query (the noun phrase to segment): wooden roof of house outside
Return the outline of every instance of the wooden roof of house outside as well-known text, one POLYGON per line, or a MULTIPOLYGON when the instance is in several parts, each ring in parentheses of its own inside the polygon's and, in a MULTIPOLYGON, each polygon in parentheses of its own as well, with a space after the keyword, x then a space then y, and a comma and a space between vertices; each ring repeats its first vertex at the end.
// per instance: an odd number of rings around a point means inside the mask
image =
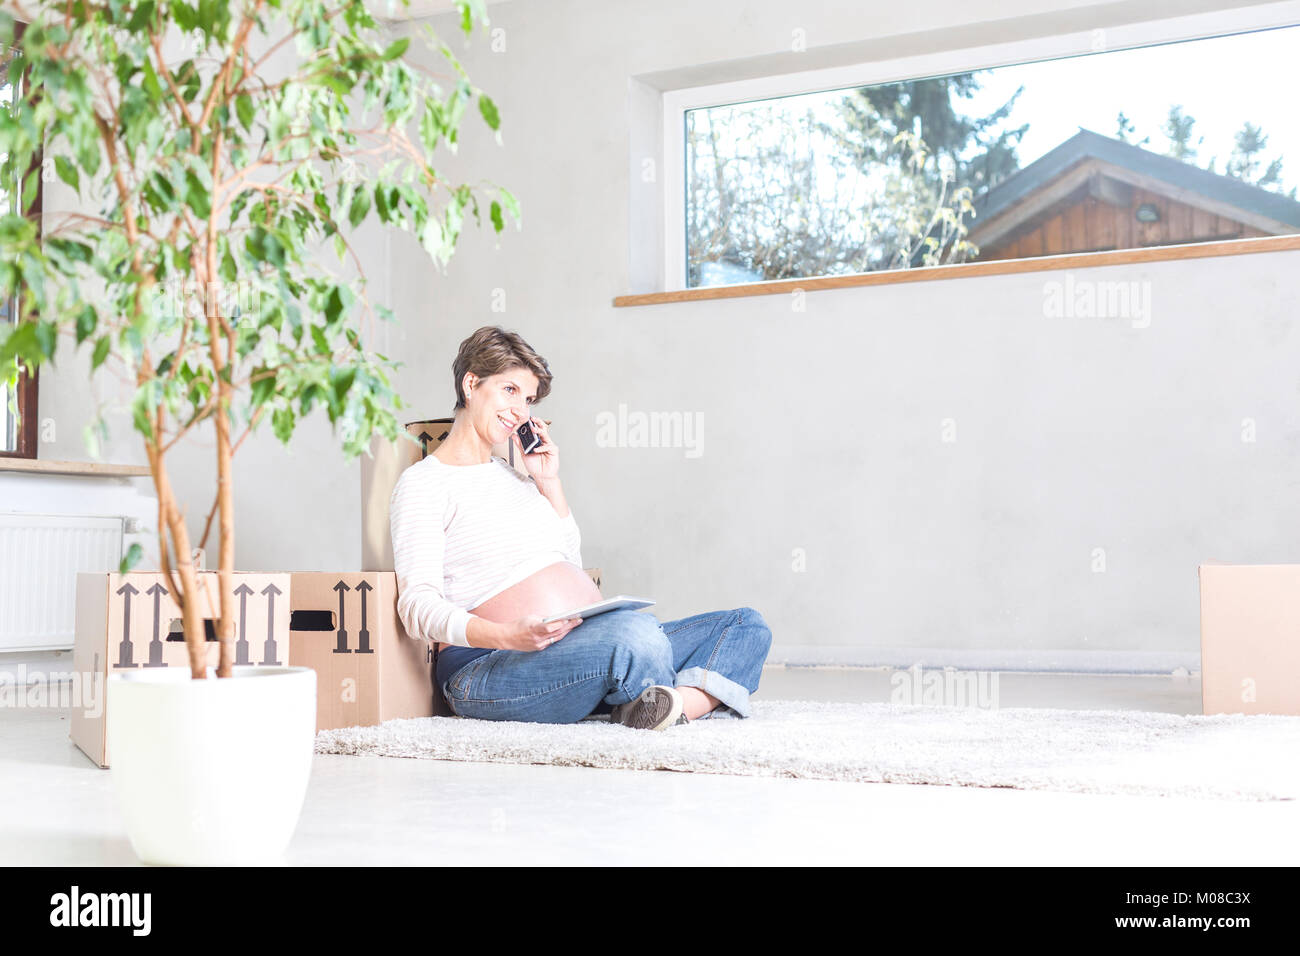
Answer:
POLYGON ((993 245, 1080 189, 1105 199, 1107 193, 1133 185, 1241 222, 1274 236, 1300 232, 1300 203, 1284 195, 1162 155, 1082 128, 1078 133, 1000 183, 972 203, 976 211, 968 238, 979 245, 993 245))

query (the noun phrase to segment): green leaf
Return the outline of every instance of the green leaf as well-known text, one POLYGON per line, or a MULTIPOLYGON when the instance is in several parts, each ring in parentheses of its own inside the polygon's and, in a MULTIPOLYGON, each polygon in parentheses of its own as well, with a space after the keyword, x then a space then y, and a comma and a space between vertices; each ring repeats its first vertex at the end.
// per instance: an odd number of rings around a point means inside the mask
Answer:
POLYGON ((258 262, 268 262, 278 267, 284 266, 284 246, 276 237, 267 230, 261 227, 256 227, 245 239, 245 250, 258 262))
POLYGON ((251 384, 251 401, 254 408, 261 406, 275 394, 276 382, 276 375, 264 375, 269 369, 262 368, 253 374, 263 374, 264 377, 259 378, 251 384))
POLYGON ((347 394, 351 388, 356 376, 356 368, 346 368, 344 369, 332 369, 330 375, 331 382, 337 402, 341 404, 345 401, 347 394))
POLYGON ((144 197, 152 209, 157 212, 162 212, 170 210, 175 201, 175 193, 171 183, 166 176, 159 171, 155 171, 146 179, 143 189, 144 197))
POLYGON ((320 385, 313 383, 305 388, 301 394, 300 399, 300 415, 307 415, 314 406, 317 400, 324 398, 324 391, 320 385))
POLYGON ((96 342, 92 357, 92 372, 98 369, 107 358, 111 345, 111 341, 109 336, 105 335, 96 342))
POLYGON ((488 126, 494 131, 499 130, 500 122, 500 118, 498 109, 493 100, 485 94, 481 93, 479 97, 479 108, 480 112, 488 126))
POLYGON ((209 191, 196 172, 188 168, 185 175, 186 193, 186 202, 199 217, 205 219, 209 216, 211 209, 209 191))
POLYGON ((40 179, 40 169, 36 168, 29 172, 25 178, 22 193, 22 213, 26 214, 30 210, 35 198, 40 179))
POLYGON ((495 232, 499 233, 503 231, 504 225, 501 206, 499 202, 494 200, 491 204, 490 211, 490 216, 495 232))
POLYGON ((127 32, 136 33, 144 32, 147 25, 152 24, 156 8, 155 0, 146 0, 138 5, 127 25, 127 32))
POLYGON ((93 307, 87 305, 76 317, 76 342, 79 346, 94 332, 97 326, 97 314, 93 307))
POLYGON ((245 93, 241 93, 236 98, 236 113, 241 123, 247 131, 251 132, 255 116, 255 112, 252 97, 245 93))
POLYGON ((107 425, 101 418, 83 426, 83 443, 93 458, 100 458, 100 444, 101 438, 107 438, 107 425))
POLYGON ((136 429, 147 441, 152 439, 153 433, 153 425, 151 419, 150 394, 152 390, 149 386, 154 383, 150 382, 138 390, 132 405, 132 411, 133 423, 136 429))
POLYGON ((442 105, 435 97, 430 97, 426 102, 424 111, 420 118, 419 131, 420 140, 431 154, 436 147, 444 126, 442 105))
POLYGON ((182 97, 188 103, 192 103, 197 95, 201 86, 201 78, 198 69, 193 60, 186 60, 177 70, 175 74, 181 87, 182 97))
POLYGON ((93 258, 93 249, 85 243, 62 237, 50 237, 45 240, 45 246, 48 262, 58 272, 67 278, 77 273, 77 264, 89 264, 93 258))
POLYGON ((471 35, 475 18, 485 24, 489 24, 484 0, 457 0, 456 7, 460 10, 461 16, 460 27, 467 36, 471 35))
POLYGON ((35 336, 40 346, 41 351, 46 359, 53 359, 57 346, 57 328, 53 323, 40 321, 33 322, 35 336))
POLYGON ((445 262, 447 257, 446 250, 448 244, 444 238, 442 221, 434 217, 430 217, 427 221, 418 238, 422 246, 431 258, 436 261, 445 262))
POLYGON ((141 559, 143 555, 143 549, 138 542, 133 542, 130 546, 126 555, 122 558, 119 568, 119 573, 125 574, 129 572, 141 559))
POLYGON ((343 312, 343 305, 340 293, 339 287, 335 286, 330 291, 326 298, 324 306, 324 312, 327 325, 333 325, 337 323, 343 312))
POLYGON ((409 46, 410 42, 410 37, 401 37, 394 41, 385 51, 380 58, 384 61, 390 61, 399 57, 404 53, 409 46))
POLYGON ((156 103, 165 96, 162 85, 149 57, 145 56, 143 60, 143 72, 142 87, 156 103))
POLYGON ((0 368, 6 376, 13 374, 14 362, 21 362, 26 365, 34 364, 36 360, 36 345, 34 333, 30 323, 25 322, 13 327, 6 323, 0 327, 8 329, 7 334, 0 341, 0 368))
POLYGON ((276 409, 272 415, 272 422, 274 434, 283 444, 288 444, 294 430, 295 416, 291 407, 282 407, 276 409))
POLYGON ((355 228, 364 220, 369 211, 371 204, 371 197, 368 188, 357 189, 353 196, 348 213, 350 224, 355 228))
POLYGON ((60 155, 54 158, 56 172, 61 179, 79 193, 79 175, 75 166, 65 157, 60 155))
POLYGON ((213 0, 198 0, 198 11, 197 16, 198 24, 206 35, 213 32, 218 12, 217 5, 213 0))
POLYGON ((521 217, 521 213, 519 204, 515 196, 506 189, 502 187, 498 187, 498 193, 506 211, 518 222, 521 217))
POLYGON ((171 0, 170 6, 173 18, 182 31, 189 32, 194 28, 197 22, 197 11, 185 0, 171 0))
POLYGON ((224 281, 231 283, 236 282, 239 276, 238 268, 230 248, 227 247, 223 253, 219 269, 219 274, 224 281))

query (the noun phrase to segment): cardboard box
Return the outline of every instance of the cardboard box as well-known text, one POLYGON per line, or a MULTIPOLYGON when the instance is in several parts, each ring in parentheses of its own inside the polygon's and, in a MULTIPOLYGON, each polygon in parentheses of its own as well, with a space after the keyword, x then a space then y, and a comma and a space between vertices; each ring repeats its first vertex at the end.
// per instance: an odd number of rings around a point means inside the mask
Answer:
POLYGON ((1199 567, 1201 611, 1201 667, 1203 714, 1230 713, 1300 715, 1300 565, 1246 565, 1204 564, 1199 567))
MULTIPOLYGON (((389 504, 393 490, 402 471, 434 451, 449 434, 454 418, 437 418, 406 423, 405 428, 418 444, 404 440, 389 442, 378 436, 371 441, 370 456, 361 456, 362 567, 367 570, 390 571, 394 569, 389 518, 389 504)), ((494 456, 506 458, 520 474, 527 473, 512 442, 508 441, 492 446, 491 452, 494 456)))
POLYGON ((408 637, 398 618, 396 607, 397 590, 394 572, 360 572, 295 572, 290 575, 290 621, 289 660, 295 666, 309 666, 317 671, 317 730, 376 725, 390 719, 433 716, 432 648, 408 637))
POLYGON ((361 456, 362 569, 392 571, 394 567, 389 519, 389 502, 401 472, 436 448, 450 431, 452 419, 435 419, 407 424, 405 429, 420 442, 418 446, 404 440, 389 442, 381 436, 375 436, 371 443, 369 456, 361 456))
MULTIPOLYGON (((70 731, 71 740, 100 767, 109 767, 106 731, 106 681, 109 673, 155 667, 189 667, 189 656, 181 631, 181 610, 169 590, 165 574, 160 572, 84 573, 77 574, 74 657, 74 672, 93 683, 98 707, 73 707, 70 731)), ((233 590, 236 611, 235 632, 236 665, 286 665, 289 661, 289 574, 236 572, 233 590)), ((205 620, 208 644, 207 665, 215 668, 219 662, 219 647, 212 622, 220 608, 218 572, 198 572, 201 593, 197 595, 199 614, 205 620)))

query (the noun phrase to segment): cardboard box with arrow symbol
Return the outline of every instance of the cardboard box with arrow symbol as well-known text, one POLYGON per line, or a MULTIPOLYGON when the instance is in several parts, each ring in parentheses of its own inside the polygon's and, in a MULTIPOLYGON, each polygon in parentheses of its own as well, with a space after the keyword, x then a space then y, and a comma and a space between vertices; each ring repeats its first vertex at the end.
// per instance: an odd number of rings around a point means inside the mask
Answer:
POLYGON ((396 580, 393 572, 292 572, 290 578, 289 664, 312 667, 317 673, 317 730, 376 725, 388 719, 433 716, 432 655, 424 643, 409 639, 396 614, 396 580))
MULTIPOLYGON (((106 735, 106 680, 110 672, 169 667, 189 669, 188 653, 183 637, 180 608, 169 591, 164 573, 155 572, 78 573, 73 664, 76 677, 86 689, 81 706, 72 708, 70 734, 74 743, 102 768, 110 766, 106 735)), ((234 666, 282 666, 289 663, 289 573, 236 572, 233 593, 236 609, 234 666)), ((208 666, 216 669, 220 658, 213 620, 220 607, 218 572, 202 571, 197 573, 200 586, 199 609, 208 643, 208 666)))

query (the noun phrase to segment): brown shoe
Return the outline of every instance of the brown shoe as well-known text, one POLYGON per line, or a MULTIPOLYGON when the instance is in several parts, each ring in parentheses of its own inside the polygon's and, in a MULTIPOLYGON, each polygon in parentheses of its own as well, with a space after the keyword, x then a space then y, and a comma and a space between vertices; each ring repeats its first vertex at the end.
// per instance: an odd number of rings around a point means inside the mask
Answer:
POLYGON ((635 699, 625 704, 616 705, 610 715, 610 722, 638 729, 663 730, 670 726, 689 722, 682 710, 684 703, 680 694, 675 688, 664 685, 651 685, 635 699))

